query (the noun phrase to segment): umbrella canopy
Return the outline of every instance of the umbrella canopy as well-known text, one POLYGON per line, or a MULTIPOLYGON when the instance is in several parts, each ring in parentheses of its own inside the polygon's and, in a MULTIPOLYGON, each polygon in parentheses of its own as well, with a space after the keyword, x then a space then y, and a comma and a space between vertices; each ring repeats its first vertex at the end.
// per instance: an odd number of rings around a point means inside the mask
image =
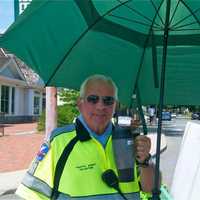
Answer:
MULTIPOLYGON (((169 0, 88 0, 73 0, 53 1, 49 0, 37 1, 33 1, 25 11, 0 39, 0 46, 8 50, 16 55, 42 77, 46 85, 78 89, 82 81, 89 75, 99 73, 105 74, 111 76, 118 86, 120 99, 123 103, 129 104, 136 85, 140 92, 141 100, 141 104, 157 104, 159 99, 161 68, 163 53, 163 36, 166 25, 166 5, 169 0)), ((170 8, 168 29, 168 51, 165 74, 165 89, 164 104, 198 105, 200 97, 200 61, 199 57, 200 53, 200 1, 192 0, 172 0, 170 8)))

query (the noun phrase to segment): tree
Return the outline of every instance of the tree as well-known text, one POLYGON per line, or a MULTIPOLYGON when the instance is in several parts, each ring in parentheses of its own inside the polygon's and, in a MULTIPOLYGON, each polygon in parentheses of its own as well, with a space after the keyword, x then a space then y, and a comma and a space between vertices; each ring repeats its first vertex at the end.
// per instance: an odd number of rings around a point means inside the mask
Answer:
MULTIPOLYGON (((79 92, 74 90, 63 88, 62 88, 58 90, 58 95, 62 103, 62 105, 59 105, 57 109, 58 115, 57 120, 58 118, 58 127, 73 123, 75 116, 76 118, 79 114, 79 112, 76 106, 76 101, 79 95, 79 92)), ((43 131, 45 128, 45 112, 44 110, 42 114, 40 117, 38 125, 38 129, 39 131, 43 131)))
POLYGON ((63 88, 60 88, 58 92, 58 95, 60 99, 63 103, 64 104, 73 105, 71 106, 76 106, 76 101, 79 95, 79 92, 75 90, 63 88))

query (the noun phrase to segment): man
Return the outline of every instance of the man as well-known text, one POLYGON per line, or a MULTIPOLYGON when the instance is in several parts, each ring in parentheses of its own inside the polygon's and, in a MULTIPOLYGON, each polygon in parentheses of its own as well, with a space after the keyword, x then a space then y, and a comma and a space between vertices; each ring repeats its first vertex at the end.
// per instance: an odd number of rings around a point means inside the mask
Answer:
POLYGON ((118 97, 117 92, 117 88, 111 79, 102 75, 93 75, 84 81, 80 89, 80 95, 77 104, 81 114, 77 119, 75 125, 69 125, 65 127, 56 129, 52 134, 49 142, 42 145, 41 149, 35 160, 23 180, 16 193, 24 198, 29 200, 72 199, 96 199, 100 200, 106 198, 111 199, 139 199, 140 186, 143 191, 151 192, 153 184, 153 167, 144 161, 148 159, 151 144, 149 139, 144 136, 138 136, 135 140, 135 150, 136 158, 139 164, 138 166, 140 174, 139 177, 135 165, 135 177, 133 181, 127 182, 119 182, 119 191, 109 185, 102 179, 102 175, 109 170, 117 174, 116 166, 114 161, 112 145, 112 136, 114 128, 111 119, 113 115, 118 97))
POLYGON ((148 109, 149 117, 150 125, 152 125, 154 120, 155 110, 156 109, 152 106, 151 105, 148 109))

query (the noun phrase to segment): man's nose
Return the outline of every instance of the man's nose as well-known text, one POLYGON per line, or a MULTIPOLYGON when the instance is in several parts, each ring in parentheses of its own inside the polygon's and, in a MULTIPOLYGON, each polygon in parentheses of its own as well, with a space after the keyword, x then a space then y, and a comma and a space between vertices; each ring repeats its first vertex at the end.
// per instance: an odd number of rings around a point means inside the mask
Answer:
POLYGON ((105 108, 105 105, 102 99, 100 99, 96 104, 96 108, 103 109, 101 108, 105 108))

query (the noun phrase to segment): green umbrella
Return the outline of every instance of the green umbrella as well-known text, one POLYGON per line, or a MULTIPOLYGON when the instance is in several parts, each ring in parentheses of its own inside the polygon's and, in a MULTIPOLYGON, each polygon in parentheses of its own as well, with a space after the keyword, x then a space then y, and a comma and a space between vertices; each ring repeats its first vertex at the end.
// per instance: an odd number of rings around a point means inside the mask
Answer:
MULTIPOLYGON (((159 91, 160 77, 163 49, 163 38, 166 14, 166 0, 72 0, 53 1, 53 0, 34 1, 0 39, 0 46, 15 54, 43 78, 44 82, 48 85, 58 86, 78 89, 81 83, 88 75, 96 73, 102 73, 111 76, 117 84, 119 88, 120 100, 128 104, 130 101, 135 84, 137 79, 140 91, 142 104, 154 104, 159 102, 159 91)), ((168 52, 167 61, 165 95, 164 104, 198 105, 200 97, 199 80, 200 66, 199 68, 200 38, 199 22, 200 20, 200 2, 196 0, 173 0, 171 3, 169 22, 168 52)))
MULTIPOLYGON (((200 1, 194 0, 64 0, 60 1, 46 0, 39 1, 34 0, 31 4, 25 11, 0 39, 0 46, 8 50, 16 55, 42 77, 46 85, 78 89, 82 81, 89 75, 99 73, 111 76, 117 84, 119 88, 119 96, 121 103, 130 104, 133 93, 137 93, 142 105, 149 104, 159 104, 159 118, 158 129, 157 152, 160 148, 161 116, 163 104, 191 105, 200 105, 200 89, 199 85, 200 79, 200 1)), ((157 200, 158 187, 159 153, 156 162, 155 188, 153 198, 157 200)))

